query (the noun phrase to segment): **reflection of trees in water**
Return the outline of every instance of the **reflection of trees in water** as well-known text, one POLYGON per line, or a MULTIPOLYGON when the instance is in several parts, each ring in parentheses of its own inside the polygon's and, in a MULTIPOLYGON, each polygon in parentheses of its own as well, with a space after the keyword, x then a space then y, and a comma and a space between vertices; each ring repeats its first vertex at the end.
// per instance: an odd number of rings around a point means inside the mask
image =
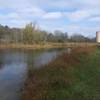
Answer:
POLYGON ((42 64, 43 61, 45 63, 48 60, 47 55, 50 56, 50 54, 49 53, 51 53, 51 56, 52 56, 52 52, 55 51, 53 50, 52 49, 50 50, 50 49, 48 50, 48 49, 45 49, 45 50, 44 49, 40 49, 40 50, 29 50, 29 51, 26 51, 24 53, 28 55, 26 56, 26 64, 27 64, 27 68, 28 68, 28 76, 33 73, 32 72, 33 72, 34 68, 38 68, 39 67, 38 65, 42 64), (49 54, 49 55, 48 54, 49 54))
POLYGON ((26 55, 26 57, 25 62, 27 66, 27 76, 31 76, 30 73, 31 75, 34 69, 34 65, 35 67, 34 62, 35 57, 39 56, 41 54, 42 50, 24 50, 24 52, 26 55))
POLYGON ((0 50, 0 69, 3 68, 4 60, 3 51, 0 50))
POLYGON ((34 63, 34 58, 38 56, 42 53, 42 50, 28 50, 30 51, 26 51, 27 56, 26 59, 27 65, 33 65, 34 63))
POLYGON ((3 65, 2 61, 0 59, 0 69, 4 68, 3 67, 2 65, 3 65))

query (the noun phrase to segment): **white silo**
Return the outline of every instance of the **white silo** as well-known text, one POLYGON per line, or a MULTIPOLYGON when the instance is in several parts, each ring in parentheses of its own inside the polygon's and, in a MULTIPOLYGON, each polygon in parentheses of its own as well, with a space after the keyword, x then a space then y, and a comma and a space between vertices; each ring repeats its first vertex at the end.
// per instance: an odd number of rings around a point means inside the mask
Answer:
POLYGON ((98 32, 96 32, 96 39, 97 43, 100 43, 100 31, 98 32))

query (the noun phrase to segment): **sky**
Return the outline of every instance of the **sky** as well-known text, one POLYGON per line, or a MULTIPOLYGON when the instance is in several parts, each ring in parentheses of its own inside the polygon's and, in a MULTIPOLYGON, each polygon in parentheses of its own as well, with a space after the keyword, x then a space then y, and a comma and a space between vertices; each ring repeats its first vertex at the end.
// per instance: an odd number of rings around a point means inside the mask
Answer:
POLYGON ((76 34, 80 33, 86 36, 93 37, 95 36, 96 32, 96 31, 100 31, 100 0, 0 0, 0 24, 5 25, 7 25, 11 27, 24 27, 27 23, 34 22, 38 24, 41 29, 52 32, 55 30, 60 30, 66 32, 67 32, 71 35, 72 34, 76 34))

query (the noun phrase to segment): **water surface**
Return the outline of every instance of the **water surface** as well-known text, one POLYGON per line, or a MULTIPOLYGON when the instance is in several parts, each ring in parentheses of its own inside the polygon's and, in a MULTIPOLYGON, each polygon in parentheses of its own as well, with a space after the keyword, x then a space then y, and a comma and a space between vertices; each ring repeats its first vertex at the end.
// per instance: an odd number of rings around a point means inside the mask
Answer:
POLYGON ((62 49, 51 49, 49 50, 0 50, 0 100, 20 100, 20 92, 19 92, 24 83, 25 80, 27 76, 27 74, 29 67, 30 66, 34 68, 38 68, 42 65, 46 64, 52 60, 56 58, 55 57, 63 51, 62 49))

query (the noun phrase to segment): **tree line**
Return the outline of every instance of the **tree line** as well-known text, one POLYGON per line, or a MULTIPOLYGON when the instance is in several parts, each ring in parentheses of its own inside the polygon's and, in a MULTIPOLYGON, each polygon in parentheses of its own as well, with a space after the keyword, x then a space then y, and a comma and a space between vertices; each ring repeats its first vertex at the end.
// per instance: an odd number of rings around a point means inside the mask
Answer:
POLYGON ((73 34, 72 36, 68 36, 68 33, 67 32, 63 32, 59 30, 57 30, 52 33, 50 33, 46 31, 42 30, 38 28, 37 29, 37 25, 32 23, 30 23, 26 25, 25 28, 11 28, 7 26, 0 25, 0 43, 18 43, 31 44, 51 42, 56 43, 72 42, 95 42, 95 38, 92 38, 92 39, 88 37, 86 37, 80 34, 73 34))

